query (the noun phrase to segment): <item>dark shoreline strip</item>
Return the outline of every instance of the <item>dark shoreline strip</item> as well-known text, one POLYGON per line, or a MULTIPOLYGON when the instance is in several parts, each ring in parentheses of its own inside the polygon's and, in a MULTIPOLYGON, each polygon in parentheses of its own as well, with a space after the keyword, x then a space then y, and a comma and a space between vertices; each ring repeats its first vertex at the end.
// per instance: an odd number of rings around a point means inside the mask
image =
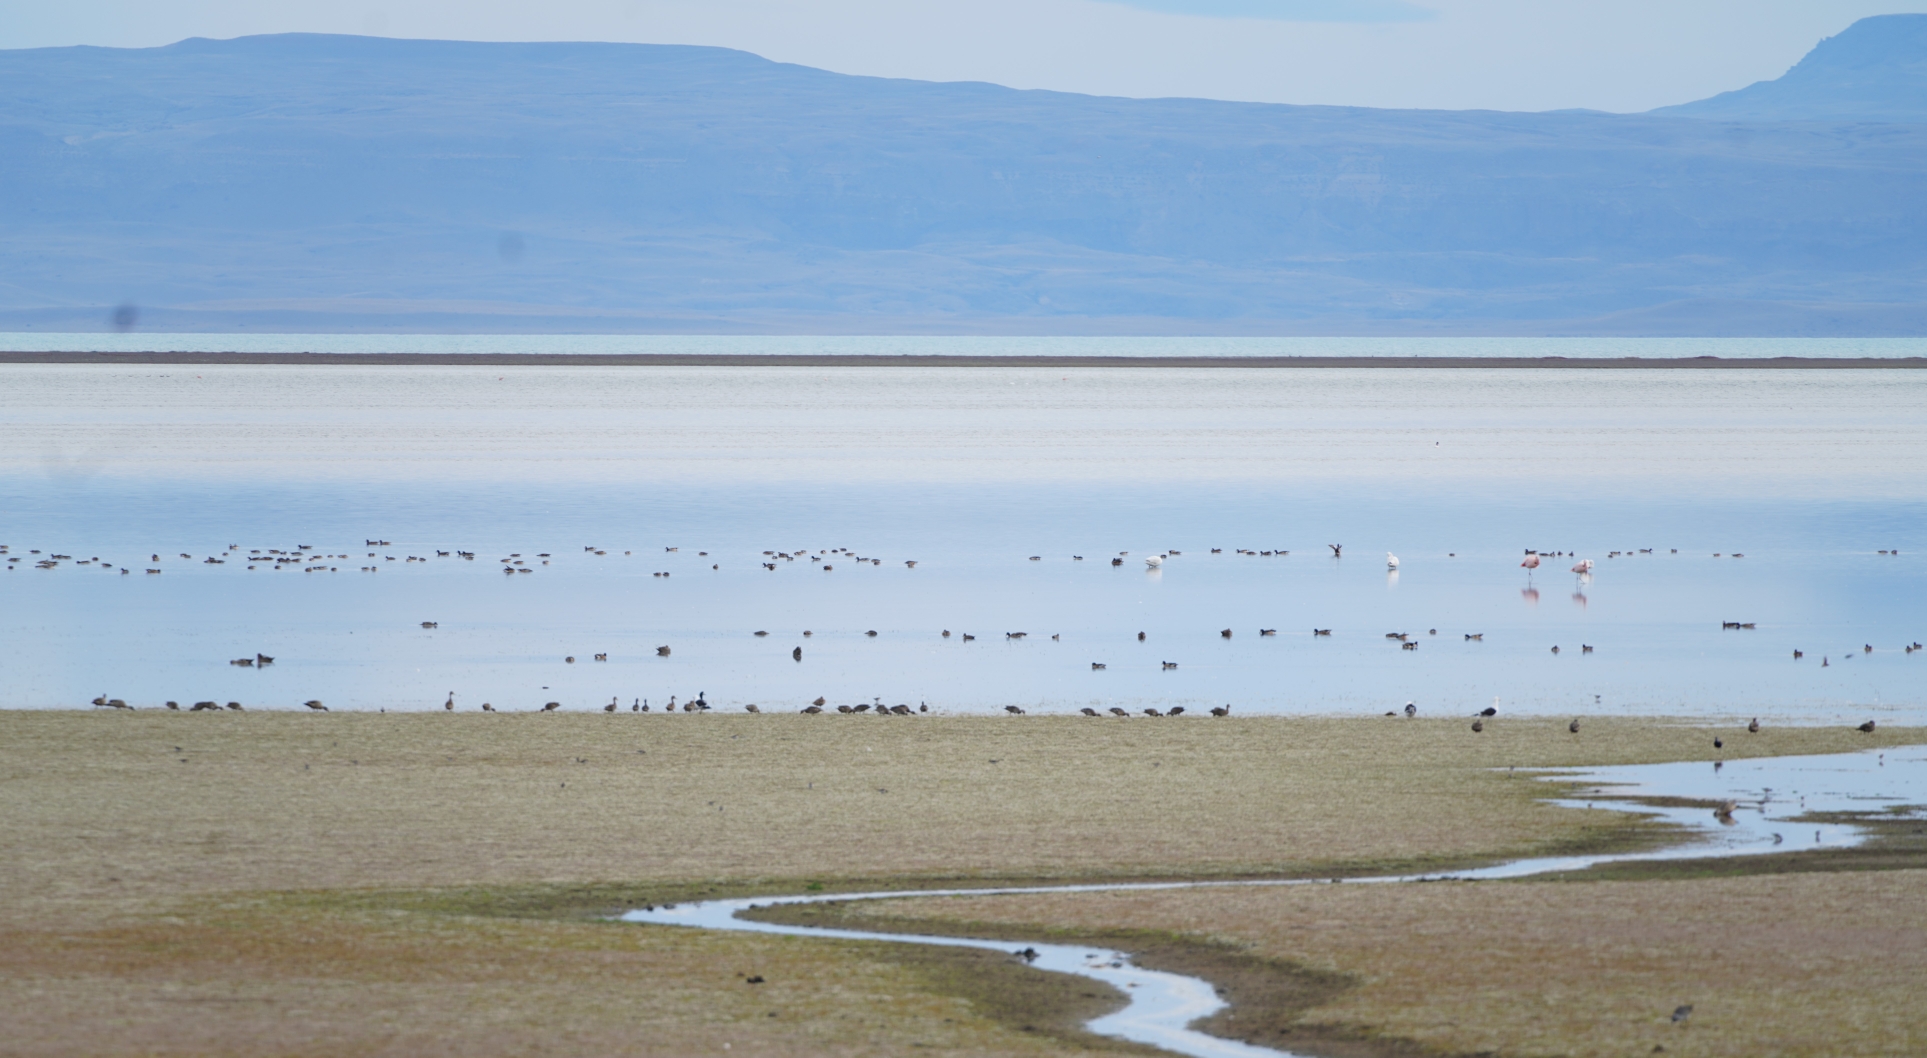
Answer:
POLYGON ((0 364, 403 366, 788 367, 1049 368, 1436 369, 1721 370, 1866 370, 1927 369, 1927 357, 1883 358, 1821 358, 1805 357, 1727 358, 1704 356, 1686 358, 1446 357, 1312 357, 1298 356, 1210 357, 889 355, 735 354, 524 354, 121 352, 0 352, 0 364))

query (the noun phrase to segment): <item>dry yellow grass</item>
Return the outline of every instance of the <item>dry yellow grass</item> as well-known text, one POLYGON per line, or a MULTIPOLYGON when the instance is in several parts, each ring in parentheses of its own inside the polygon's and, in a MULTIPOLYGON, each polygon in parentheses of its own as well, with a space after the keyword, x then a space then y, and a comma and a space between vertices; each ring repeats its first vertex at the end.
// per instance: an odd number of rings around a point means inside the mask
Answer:
MULTIPOLYGON (((913 1042, 968 1053, 1068 1053, 1079 1043, 1022 1031, 957 998, 938 970, 860 946, 450 914, 447 909, 393 910, 328 895, 377 888, 520 887, 579 882, 793 884, 852 880, 1230 875, 1485 859, 1624 837, 1620 816, 1545 807, 1542 785, 1504 767, 1705 758, 1711 734, 1694 726, 1598 719, 1575 738, 1559 723, 1503 719, 1478 737, 1460 721, 1236 719, 1133 720, 748 716, 113 714, 18 712, 0 715, 0 1052, 28 1054, 203 1053, 700 1053, 730 1041, 740 1053, 899 1053, 913 1042), (772 988, 743 986, 733 974, 773 966, 772 988), (320 892, 306 903, 260 894, 320 892)), ((1729 738, 1726 754, 1816 752, 1919 739, 1918 732, 1772 731, 1729 738)))

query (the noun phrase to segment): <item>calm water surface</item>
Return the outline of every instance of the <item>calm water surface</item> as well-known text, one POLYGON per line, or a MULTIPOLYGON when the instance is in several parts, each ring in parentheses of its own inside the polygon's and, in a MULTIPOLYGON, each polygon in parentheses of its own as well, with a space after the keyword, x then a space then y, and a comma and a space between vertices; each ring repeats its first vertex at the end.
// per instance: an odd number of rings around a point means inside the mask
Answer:
MULTIPOLYGON (((212 699, 262 707, 437 708, 452 689, 459 706, 590 708, 703 694, 721 709, 883 700, 952 711, 1232 705, 1245 712, 1468 712, 1498 699, 1506 712, 1735 715, 1806 721, 1927 720, 1927 653, 1903 649, 1927 636, 1927 378, 1916 372, 1621 372, 932 369, 161 367, 0 365, 0 541, 18 562, 0 576, 0 706, 77 706, 104 692, 141 706, 212 699), (345 558, 247 567, 249 549, 294 551, 345 558), (1529 576, 1518 564, 1526 548, 1563 552, 1529 576), (267 670, 228 665, 257 651, 277 657, 267 670), (1565 572, 1578 556, 1597 562, 1590 579, 1565 572), (512 554, 534 573, 501 573, 512 554)), ((1622 340, 1600 355, 1668 355, 1622 340)))

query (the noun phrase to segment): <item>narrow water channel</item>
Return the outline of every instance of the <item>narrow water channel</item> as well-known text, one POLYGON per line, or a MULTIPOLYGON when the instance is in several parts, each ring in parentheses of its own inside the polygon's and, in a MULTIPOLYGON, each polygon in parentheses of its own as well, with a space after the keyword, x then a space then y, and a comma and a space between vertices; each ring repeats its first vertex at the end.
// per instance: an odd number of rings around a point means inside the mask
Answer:
POLYGON ((1809 821, 1810 814, 1883 812, 1927 806, 1927 745, 1848 754, 1753 759, 1716 765, 1703 762, 1550 770, 1541 778, 1578 785, 1579 795, 1555 800, 1557 804, 1628 811, 1679 825, 1687 839, 1664 850, 1630 854, 1530 858, 1444 874, 1361 877, 1338 880, 1290 879, 1109 884, 817 894, 720 900, 632 910, 620 917, 629 922, 803 936, 976 948, 1022 953, 1037 970, 1079 975, 1110 985, 1129 998, 1125 1008, 1086 1023, 1091 1033, 1134 1041, 1195 1058, 1302 1058, 1289 1052, 1233 1041, 1193 1030, 1188 1026, 1226 1006, 1209 981, 1135 966, 1127 952, 1092 947, 861 931, 777 924, 739 918, 743 910, 778 905, 960 895, 987 895, 1326 884, 1392 884, 1445 879, 1503 879, 1581 869, 1609 862, 1750 855, 1806 849, 1847 847, 1865 840, 1865 830, 1852 824, 1809 821), (1736 803, 1730 814, 1716 815, 1703 807, 1653 806, 1644 799, 1682 799, 1736 803))

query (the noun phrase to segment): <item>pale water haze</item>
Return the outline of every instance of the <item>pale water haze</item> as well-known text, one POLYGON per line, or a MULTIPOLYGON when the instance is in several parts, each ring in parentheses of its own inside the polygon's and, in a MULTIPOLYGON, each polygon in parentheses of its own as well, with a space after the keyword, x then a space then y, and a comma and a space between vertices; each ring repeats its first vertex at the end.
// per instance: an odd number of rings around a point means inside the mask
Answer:
POLYGON ((438 708, 452 689, 460 708, 594 707, 696 696, 727 710, 873 701, 954 711, 1223 706, 1244 712, 1379 713, 1415 701, 1422 712, 1667 713, 1814 721, 1922 719, 1927 653, 1905 649, 1926 636, 1927 376, 1912 370, 1751 371, 461 367, 17 365, 0 369, 0 534, 12 571, 0 574, 0 705, 75 707, 104 692, 143 707, 207 699, 262 708, 438 708), (228 664, 259 652, 277 659, 265 670, 228 664), (1551 552, 1536 571, 1519 568, 1527 548, 1551 552), (1581 557, 1596 562, 1590 578, 1566 572, 1581 557))

